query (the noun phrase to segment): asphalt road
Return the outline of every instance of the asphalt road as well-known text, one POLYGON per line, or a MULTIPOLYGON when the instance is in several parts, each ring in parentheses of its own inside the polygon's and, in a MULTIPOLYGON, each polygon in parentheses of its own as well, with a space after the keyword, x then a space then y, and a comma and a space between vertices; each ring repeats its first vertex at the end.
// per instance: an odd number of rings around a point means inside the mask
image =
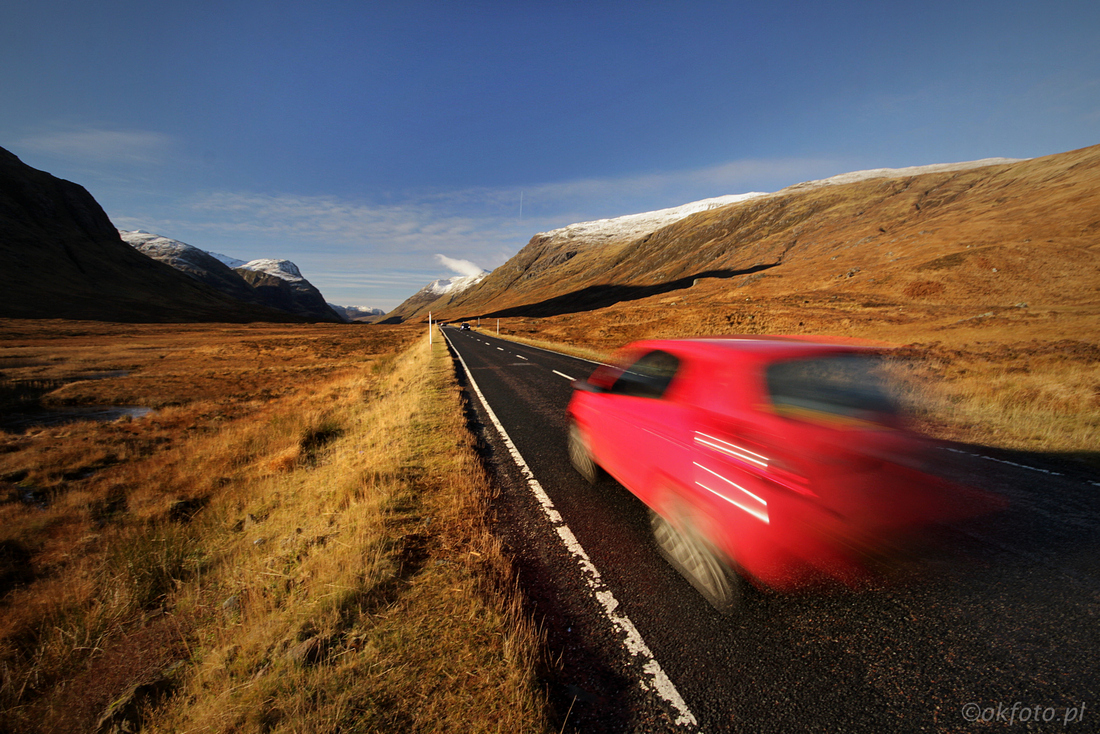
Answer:
POLYGON ((1007 497, 1010 508, 995 516, 938 531, 924 554, 868 588, 792 595, 750 591, 738 616, 720 617, 660 556, 651 538, 645 507, 613 480, 589 486, 568 465, 564 411, 571 393, 570 378, 587 378, 595 364, 450 326, 443 331, 514 446, 506 444, 460 365, 457 370, 470 395, 470 418, 499 484, 495 527, 516 564, 521 588, 546 633, 552 659, 545 680, 564 731, 906 732, 911 731, 1100 731, 1100 476, 1080 465, 1042 456, 957 445, 943 447, 943 474, 1007 497), (517 452, 530 473, 516 465, 517 452))

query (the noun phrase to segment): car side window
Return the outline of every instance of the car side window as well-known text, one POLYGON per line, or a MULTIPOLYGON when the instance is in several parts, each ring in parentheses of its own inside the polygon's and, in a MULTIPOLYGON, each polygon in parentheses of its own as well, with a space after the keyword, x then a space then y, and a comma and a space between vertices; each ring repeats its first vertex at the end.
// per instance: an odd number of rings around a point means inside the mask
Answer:
POLYGON ((656 350, 646 354, 625 369, 612 386, 609 393, 636 397, 661 398, 668 388, 680 365, 680 359, 667 352, 656 350))

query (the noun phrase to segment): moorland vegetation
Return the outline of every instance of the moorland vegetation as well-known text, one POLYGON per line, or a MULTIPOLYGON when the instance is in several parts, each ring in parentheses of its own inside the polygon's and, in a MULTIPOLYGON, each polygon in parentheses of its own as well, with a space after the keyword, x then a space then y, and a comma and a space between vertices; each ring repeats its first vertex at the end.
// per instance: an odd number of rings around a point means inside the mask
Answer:
POLYGON ((26 732, 146 731, 542 731, 546 720, 533 673, 540 663, 539 637, 514 598, 510 571, 485 523, 489 484, 473 447, 452 365, 439 339, 430 350, 422 328, 411 326, 262 325, 126 326, 89 322, 9 321, 0 323, 1 361, 9 409, 28 410, 31 392, 48 405, 127 404, 155 409, 143 418, 39 426, 0 433, 0 730, 26 732))

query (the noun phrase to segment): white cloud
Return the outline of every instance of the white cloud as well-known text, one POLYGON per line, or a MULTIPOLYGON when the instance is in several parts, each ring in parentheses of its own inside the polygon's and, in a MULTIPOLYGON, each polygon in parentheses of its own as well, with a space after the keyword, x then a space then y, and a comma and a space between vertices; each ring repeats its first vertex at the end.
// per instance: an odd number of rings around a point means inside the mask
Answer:
POLYGON ((479 275, 483 272, 483 268, 468 260, 454 259, 441 254, 436 254, 435 256, 439 262, 449 269, 463 276, 475 276, 479 275))
POLYGON ((26 148, 50 155, 87 161, 156 163, 162 161, 174 142, 170 136, 157 132, 132 130, 128 131, 93 129, 84 129, 40 134, 21 139, 20 144, 26 148))

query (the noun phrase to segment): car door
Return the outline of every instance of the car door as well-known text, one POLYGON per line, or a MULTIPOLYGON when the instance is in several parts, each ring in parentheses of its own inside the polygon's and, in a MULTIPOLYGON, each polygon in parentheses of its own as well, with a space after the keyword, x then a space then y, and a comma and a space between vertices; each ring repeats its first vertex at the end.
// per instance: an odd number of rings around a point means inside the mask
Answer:
POLYGON ((682 360, 668 351, 656 349, 645 353, 627 367, 607 391, 601 420, 604 430, 597 432, 591 439, 604 468, 627 488, 649 505, 652 500, 654 478, 664 474, 685 473, 689 464, 690 444, 685 441, 686 406, 675 400, 676 385, 683 368, 682 360))

